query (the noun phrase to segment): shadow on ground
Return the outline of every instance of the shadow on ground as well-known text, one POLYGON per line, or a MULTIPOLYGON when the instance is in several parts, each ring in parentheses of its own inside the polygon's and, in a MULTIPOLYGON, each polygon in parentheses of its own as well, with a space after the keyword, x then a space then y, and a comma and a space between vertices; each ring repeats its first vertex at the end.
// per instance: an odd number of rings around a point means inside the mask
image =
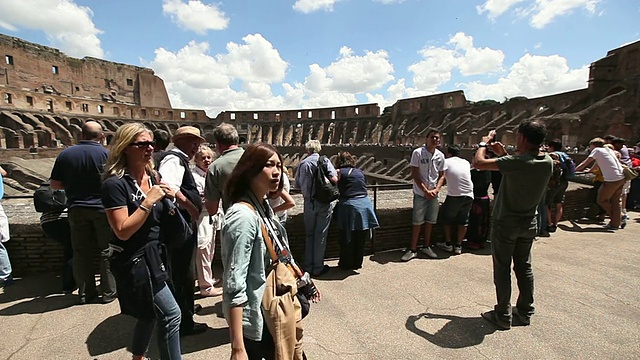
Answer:
POLYGON ((493 334, 496 330, 493 326, 479 316, 477 317, 462 317, 451 315, 447 315, 428 313, 423 313, 418 315, 410 316, 407 320, 405 325, 406 329, 422 337, 433 344, 442 348, 458 349, 477 345, 483 342, 486 335, 493 334), (427 324, 419 324, 424 321, 437 320, 443 319, 449 321, 433 334, 422 329, 420 325, 429 325, 427 324))
POLYGON ((0 296, 0 303, 7 303, 17 301, 22 299, 43 298, 47 298, 51 295, 62 295, 61 286, 61 279, 57 276, 49 274, 45 274, 40 276, 24 278, 16 278, 13 284, 4 288, 2 296, 0 296))
MULTIPOLYGON (((124 348, 130 351, 136 319, 129 316, 119 314, 110 317, 101 322, 89 335, 86 341, 88 351, 91 356, 97 356, 109 353, 124 348)), ((208 328, 206 332, 194 336, 181 337, 181 346, 183 355, 196 352, 207 349, 213 348, 230 343, 229 330, 225 327, 223 328, 208 328)), ((155 330, 149 346, 148 356, 151 358, 159 358, 156 334, 155 330)))
POLYGON ((563 224, 558 224, 558 228, 564 231, 571 232, 577 232, 581 233, 592 232, 611 233, 612 230, 607 229, 600 225, 591 223, 589 227, 580 226, 586 224, 581 224, 573 220, 569 221, 570 226, 563 224))

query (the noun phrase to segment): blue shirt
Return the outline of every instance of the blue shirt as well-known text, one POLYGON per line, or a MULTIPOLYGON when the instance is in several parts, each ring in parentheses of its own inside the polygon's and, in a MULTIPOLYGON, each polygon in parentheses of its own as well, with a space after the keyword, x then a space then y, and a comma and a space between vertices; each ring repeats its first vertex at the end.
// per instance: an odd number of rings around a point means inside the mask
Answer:
MULTIPOLYGON (((300 189, 303 196, 306 200, 312 198, 312 190, 314 182, 314 175, 320 155, 318 153, 314 153, 309 155, 299 163, 295 178, 296 187, 300 189)), ((326 163, 331 177, 337 177, 337 173, 332 163, 326 157, 325 165, 326 163)))
POLYGON ((257 213, 246 205, 239 203, 234 203, 226 212, 221 233, 222 237, 221 246, 222 259, 224 271, 223 278, 223 311, 227 317, 231 307, 243 306, 243 336, 259 342, 262 338, 263 327, 264 322, 261 308, 262 300, 266 284, 266 277, 265 270, 271 261, 262 236, 260 219, 257 213))
POLYGON ((67 204, 69 208, 78 207, 83 207, 103 209, 102 200, 102 192, 101 187, 103 170, 109 154, 108 150, 99 143, 95 141, 83 140, 76 145, 66 149, 61 152, 56 159, 51 174, 51 179, 63 182, 67 198, 67 204))

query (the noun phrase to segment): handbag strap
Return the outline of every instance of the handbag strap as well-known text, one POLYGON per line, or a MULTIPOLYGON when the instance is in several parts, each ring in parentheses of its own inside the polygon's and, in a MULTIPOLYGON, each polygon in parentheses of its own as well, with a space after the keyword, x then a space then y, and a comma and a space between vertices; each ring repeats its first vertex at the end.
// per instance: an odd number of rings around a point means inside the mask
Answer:
MULTIPOLYGON (((273 262, 275 263, 279 262, 279 259, 274 248, 272 240, 267 230, 265 225, 261 221, 261 229, 262 235, 268 251, 270 255, 273 262)), ((302 277, 303 273, 301 269, 295 264, 287 263, 286 266, 293 274, 297 278, 302 277)), ((240 201, 239 204, 242 204, 248 207, 255 212, 256 210, 254 206, 250 203, 245 201, 240 201)))

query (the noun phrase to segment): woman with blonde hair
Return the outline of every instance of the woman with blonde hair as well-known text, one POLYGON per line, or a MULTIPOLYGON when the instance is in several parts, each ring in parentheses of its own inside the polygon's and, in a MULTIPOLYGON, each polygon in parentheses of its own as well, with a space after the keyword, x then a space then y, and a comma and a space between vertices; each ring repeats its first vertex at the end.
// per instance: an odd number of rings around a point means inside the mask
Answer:
POLYGON ((208 145, 200 145, 194 157, 195 166, 192 171, 197 188, 201 196, 203 206, 197 222, 197 245, 195 259, 198 284, 201 296, 218 296, 222 295, 222 289, 214 287, 219 284, 220 280, 214 278, 212 263, 214 257, 216 233, 221 228, 223 217, 222 207, 218 207, 218 213, 214 214, 209 214, 204 204, 204 192, 206 175, 210 164, 216 159, 213 151, 208 145))
POLYGON ((152 165, 152 156, 154 143, 152 132, 140 123, 131 123, 121 126, 116 132, 105 168, 102 190, 102 199, 108 220, 115 236, 111 243, 111 247, 114 251, 111 262, 112 271, 116 279, 118 298, 122 314, 132 315, 138 320, 134 328, 132 350, 134 360, 143 359, 147 350, 155 323, 159 323, 157 334, 161 359, 181 359, 179 329, 181 318, 181 312, 167 284, 169 277, 166 267, 166 250, 161 241, 160 217, 165 209, 161 200, 165 197, 174 198, 176 193, 167 185, 159 183, 152 165))

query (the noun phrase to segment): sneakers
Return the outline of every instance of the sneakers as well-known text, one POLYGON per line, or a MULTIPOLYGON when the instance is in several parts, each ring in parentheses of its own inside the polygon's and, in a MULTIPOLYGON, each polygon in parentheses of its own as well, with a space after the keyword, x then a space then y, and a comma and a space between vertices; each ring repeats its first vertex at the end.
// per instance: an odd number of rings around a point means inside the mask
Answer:
POLYGON ((453 251, 453 247, 450 242, 438 242, 434 245, 439 248, 447 252, 451 252, 453 251))
POLYGON ((610 223, 609 223, 603 227, 606 229, 609 230, 618 230, 618 227, 613 225, 610 223))
POLYGON ((455 256, 456 255, 460 255, 462 252, 462 247, 461 245, 457 245, 453 247, 454 251, 455 256))
POLYGON ((431 258, 437 258, 437 254, 433 251, 431 247, 430 246, 428 247, 423 247, 420 251, 428 257, 431 258))
POLYGON ((627 218, 625 217, 623 217, 621 221, 620 229, 624 229, 626 227, 627 223, 627 218))
MULTIPOLYGON (((402 261, 406 262, 412 259, 417 257, 417 251, 414 251, 410 249, 407 249, 405 253, 401 258, 402 261)), ((430 246, 428 247, 424 247, 419 250, 425 255, 430 258, 435 258, 439 257, 437 255, 430 246)))
POLYGON ((557 225, 550 225, 547 227, 547 231, 550 233, 552 233, 556 232, 557 228, 557 225))
POLYGON ((406 262, 416 257, 417 257, 417 252, 411 250, 409 248, 401 258, 402 261, 406 262))
POLYGON ((488 321, 495 325, 499 330, 509 330, 511 327, 511 323, 507 321, 499 319, 495 310, 491 310, 483 313, 481 313, 482 319, 483 318, 488 321))

